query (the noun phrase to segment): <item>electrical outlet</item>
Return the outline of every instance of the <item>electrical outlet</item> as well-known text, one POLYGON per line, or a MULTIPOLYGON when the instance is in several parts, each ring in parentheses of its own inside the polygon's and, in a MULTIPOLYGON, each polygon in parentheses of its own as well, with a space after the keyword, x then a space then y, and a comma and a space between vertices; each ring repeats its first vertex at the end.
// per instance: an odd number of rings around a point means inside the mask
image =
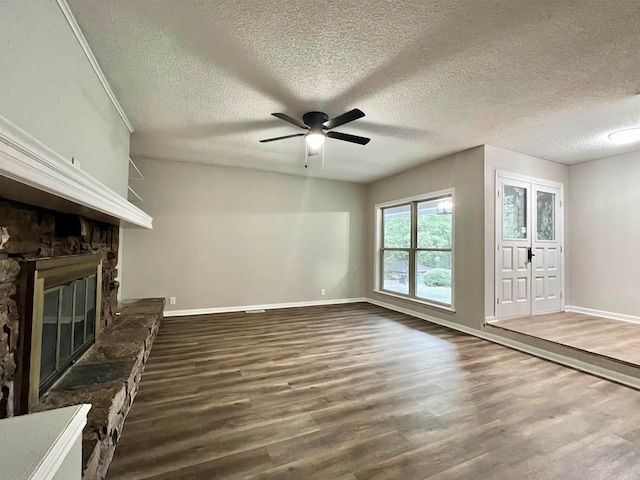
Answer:
POLYGON ((326 295, 326 291, 325 289, 321 289, 321 296, 325 296, 326 295))
POLYGON ((175 305, 176 303, 176 297, 170 297, 169 301, 170 305, 175 305))

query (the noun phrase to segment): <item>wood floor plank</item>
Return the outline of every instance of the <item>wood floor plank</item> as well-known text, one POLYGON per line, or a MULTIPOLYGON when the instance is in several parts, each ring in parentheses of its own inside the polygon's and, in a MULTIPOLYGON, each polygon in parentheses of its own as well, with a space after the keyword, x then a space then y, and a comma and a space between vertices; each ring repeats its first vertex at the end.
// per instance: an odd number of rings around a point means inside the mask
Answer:
MULTIPOLYGON (((640 392, 494 344, 366 303, 268 311, 262 314, 236 313, 165 319, 149 359, 136 400, 129 415, 108 476, 109 480, 154 479, 273 479, 406 480, 479 478, 566 479, 640 478, 640 392)), ((591 322, 588 336, 598 331, 591 322)))
POLYGON ((640 365, 640 324, 638 324, 571 312, 554 313, 502 320, 491 325, 497 327, 529 335, 608 357, 635 365, 640 365))

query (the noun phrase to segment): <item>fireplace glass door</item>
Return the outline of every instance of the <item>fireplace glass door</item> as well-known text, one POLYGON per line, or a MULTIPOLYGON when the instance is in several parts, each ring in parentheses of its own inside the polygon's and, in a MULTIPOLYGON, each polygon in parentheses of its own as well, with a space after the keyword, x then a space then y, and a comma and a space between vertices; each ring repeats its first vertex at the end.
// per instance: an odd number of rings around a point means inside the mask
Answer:
POLYGON ((44 301, 42 331, 42 343, 40 365, 40 393, 48 388, 63 374, 66 369, 94 343, 96 319, 96 275, 94 274, 77 280, 45 290, 44 295, 44 301))

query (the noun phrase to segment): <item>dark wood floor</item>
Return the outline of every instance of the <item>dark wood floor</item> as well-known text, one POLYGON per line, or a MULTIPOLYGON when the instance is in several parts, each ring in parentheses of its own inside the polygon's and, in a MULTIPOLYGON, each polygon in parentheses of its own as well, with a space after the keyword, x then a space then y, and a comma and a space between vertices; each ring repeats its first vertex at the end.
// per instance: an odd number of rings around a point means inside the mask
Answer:
POLYGON ((165 319, 153 350, 109 472, 108 479, 338 479, 345 480, 388 479, 604 480, 640 479, 640 392, 469 336, 367 304, 280 310, 259 314, 231 314, 165 319))
POLYGON ((492 325, 494 326, 522 333, 612 358, 636 365, 640 365, 640 324, 638 324, 571 312, 560 312, 550 314, 502 320, 492 325))

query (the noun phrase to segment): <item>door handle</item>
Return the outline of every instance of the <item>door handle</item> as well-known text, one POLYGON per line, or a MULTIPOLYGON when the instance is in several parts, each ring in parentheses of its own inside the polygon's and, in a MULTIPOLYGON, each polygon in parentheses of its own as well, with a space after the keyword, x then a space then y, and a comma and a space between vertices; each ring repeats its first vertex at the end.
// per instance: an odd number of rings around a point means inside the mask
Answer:
POLYGON ((528 250, 528 262, 530 263, 532 262, 532 258, 536 255, 533 252, 531 247, 529 247, 528 250))

